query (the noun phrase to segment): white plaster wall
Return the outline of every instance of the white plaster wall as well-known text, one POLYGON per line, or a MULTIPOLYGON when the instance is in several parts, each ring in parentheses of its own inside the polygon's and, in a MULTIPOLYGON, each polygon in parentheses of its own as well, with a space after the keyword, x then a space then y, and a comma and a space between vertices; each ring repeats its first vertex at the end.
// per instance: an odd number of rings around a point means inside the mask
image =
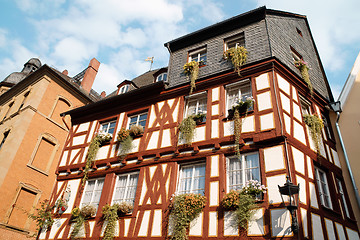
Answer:
POLYGON ((149 121, 148 125, 149 127, 153 127, 154 122, 156 118, 155 107, 153 104, 150 109, 149 117, 149 121))
POLYGON ((151 235, 152 237, 161 236, 162 222, 162 210, 160 209, 156 209, 158 210, 154 210, 154 215, 152 228, 151 235))
POLYGON ((254 236, 264 235, 264 217, 263 219, 264 213, 264 209, 262 208, 260 209, 252 210, 255 212, 252 218, 249 222, 248 227, 248 236, 254 236))
POLYGON ((302 117, 300 107, 299 105, 293 102, 293 113, 294 117, 300 121, 301 123, 302 121, 302 117))
POLYGON ((219 155, 214 155, 212 156, 211 157, 211 165, 210 176, 213 177, 219 176, 219 155))
POLYGON ((148 142, 147 150, 156 149, 157 149, 158 140, 159 136, 159 131, 154 131, 151 136, 150 139, 149 144, 148 142))
POLYGON ((126 218, 128 219, 124 219, 124 236, 127 237, 128 236, 129 228, 131 220, 132 219, 126 218))
POLYGON ((78 145, 86 143, 85 142, 86 135, 83 135, 79 136, 73 137, 73 146, 78 145))
POLYGON ((92 124, 89 134, 88 141, 90 142, 93 138, 95 133, 95 129, 97 125, 97 122, 99 121, 93 121, 92 124))
POLYGON ((143 237, 147 236, 148 229, 149 223, 150 214, 150 210, 145 210, 143 216, 142 221, 140 227, 138 235, 138 237, 143 237))
POLYGON ((64 213, 71 213, 71 211, 74 207, 74 203, 76 195, 77 195, 79 186, 81 179, 77 179, 73 180, 69 180, 68 183, 67 187, 69 188, 71 192, 70 197, 68 203, 68 207, 64 213))
POLYGON ((96 155, 95 160, 104 159, 106 159, 109 151, 110 147, 109 145, 105 145, 107 146, 100 147, 96 155))
POLYGON ((292 147, 291 146, 293 157, 295 168, 296 171, 305 175, 305 158, 304 153, 297 149, 298 148, 292 147))
MULTIPOLYGON (((80 124, 78 129, 77 132, 77 133, 85 131, 88 131, 88 127, 89 129, 90 122, 88 122, 80 124)), ((74 130, 76 127, 77 126, 74 126, 74 130)))
POLYGON ((285 209, 272 209, 270 210, 271 220, 271 233, 272 237, 277 237, 292 236, 291 227, 291 219, 290 214, 288 210, 284 208, 285 209))
POLYGON ((202 235, 203 223, 203 213, 200 213, 199 216, 190 223, 189 236, 200 236, 202 235))
POLYGON ((315 214, 311 214, 312 225, 313 235, 313 240, 322 240, 324 239, 324 235, 322 229, 323 229, 321 224, 321 220, 320 216, 315 214))
POLYGON ((354 240, 359 240, 360 238, 359 239, 359 234, 354 230, 350 229, 346 227, 347 234, 349 238, 349 239, 354 240))
POLYGON ((216 105, 212 105, 211 108, 211 114, 214 116, 219 115, 219 106, 217 103, 216 105))
POLYGON ((299 198, 300 202, 305 203, 303 204, 307 204, 306 186, 306 183, 305 179, 299 176, 296 176, 297 184, 299 184, 300 187, 299 192, 299 198))
POLYGON ((305 135, 303 126, 297 122, 295 121, 293 121, 294 125, 294 137, 305 145, 306 145, 305 135))
POLYGON ((325 222, 328 238, 328 239, 335 240, 336 240, 336 238, 334 228, 333 222, 329 219, 325 218, 325 222))
POLYGON ((116 138, 117 134, 121 128, 122 125, 124 120, 125 114, 126 113, 120 113, 119 116, 118 124, 114 135, 116 138))
POLYGON ((271 99, 271 95, 270 91, 268 91, 257 95, 257 100, 256 102, 258 106, 258 110, 261 111, 268 109, 271 109, 272 107, 271 99))
POLYGON ((286 175, 284 174, 280 174, 282 175, 271 176, 273 177, 267 177, 267 191, 270 205, 271 204, 278 203, 282 203, 282 201, 281 196, 279 192, 278 185, 281 185, 285 183, 286 181, 286 175))
POLYGON ((301 211, 301 218, 303 229, 304 237, 308 237, 308 227, 307 214, 307 210, 302 208, 300 209, 301 211))
POLYGON ((255 79, 256 85, 257 90, 260 90, 265 89, 270 87, 268 76, 268 75, 269 74, 265 73, 261 75, 255 79))
POLYGON ((309 184, 310 199, 310 203, 311 207, 319 209, 318 202, 315 188, 315 184, 311 182, 309 184))
POLYGON ((281 170, 285 168, 284 161, 286 160, 284 159, 283 146, 281 145, 273 147, 267 148, 264 149, 265 170, 266 172, 278 170, 281 170))
POLYGON ((216 211, 214 212, 209 212, 209 232, 208 236, 211 237, 216 237, 218 234, 217 228, 218 229, 217 223, 218 225, 217 217, 217 213, 216 211))
POLYGON ((200 126, 202 127, 198 127, 195 129, 195 133, 194 142, 199 141, 204 141, 205 139, 205 133, 206 127, 204 126, 200 126))
POLYGON ((216 120, 211 120, 211 138, 218 138, 219 136, 219 120, 215 119, 216 120))
POLYGON ((219 87, 215 87, 217 88, 213 88, 212 91, 212 101, 215 102, 213 101, 218 101, 219 99, 219 87))
POLYGON ((141 193, 139 201, 139 205, 146 204, 142 201, 144 201, 144 199, 147 189, 146 181, 144 177, 144 179, 141 187, 141 193))
POLYGON ((293 86, 290 88, 292 89, 292 93, 293 95, 292 96, 294 101, 298 102, 298 95, 295 87, 293 86))
POLYGON ((280 95, 282 107, 286 112, 290 114, 290 100, 287 96, 282 93, 280 93, 280 95))
POLYGON ((59 166, 65 166, 66 165, 66 161, 68 156, 69 150, 65 150, 63 153, 63 155, 60 162, 59 166))
POLYGON ((306 157, 307 161, 308 177, 312 179, 314 179, 314 176, 313 171, 311 158, 308 156, 306 157))
POLYGON ((278 82, 279 88, 285 92, 286 93, 290 95, 290 84, 282 77, 278 74, 276 74, 278 82))
MULTIPOLYGON (((78 154, 79 153, 81 149, 71 149, 73 150, 69 150, 71 151, 70 154, 70 162, 75 158, 76 154, 78 154)), ((77 162, 76 160, 75 162, 77 162)))
POLYGON ((133 140, 132 143, 133 148, 128 152, 130 153, 137 152, 139 151, 140 141, 141 139, 139 138, 137 138, 133 140))
POLYGON ((233 121, 228 121, 224 123, 224 136, 234 135, 232 134, 234 134, 233 121))
POLYGON ((285 129, 288 134, 291 134, 291 119, 288 115, 284 114, 283 115, 284 117, 285 129))
POLYGON ((331 148, 331 152, 334 160, 335 165, 339 167, 340 169, 341 167, 341 166, 337 152, 335 150, 331 148))
POLYGON ((344 230, 343 225, 342 225, 339 223, 335 222, 336 229, 338 234, 339 240, 346 240, 346 238, 344 230))
POLYGON ((268 113, 270 114, 265 114, 260 116, 260 123, 261 131, 272 129, 275 127, 274 118, 273 113, 268 113))
POLYGON ((247 116, 247 117, 242 119, 243 123, 242 121, 242 127, 241 132, 245 133, 246 132, 251 132, 255 131, 255 121, 254 116, 247 116))
MULTIPOLYGON (((88 221, 90 230, 90 236, 92 236, 95 225, 95 221, 88 221)), ((119 232, 118 220, 115 224, 115 236, 118 236, 119 232)), ((105 225, 104 223, 103 225, 105 225)), ((105 231, 105 228, 104 229, 105 231)))
MULTIPOLYGON (((180 102, 179 100, 178 103, 177 102, 176 106, 172 115, 174 123, 175 122, 177 122, 179 110, 179 106, 180 102)), ((174 101, 175 103, 175 98, 174 101)), ((172 103, 171 106, 173 105, 172 103)))
POLYGON ((163 131, 162 140, 161 147, 170 147, 172 145, 171 142, 171 138, 170 129, 164 129, 163 131))
POLYGON ((219 182, 217 181, 213 182, 210 182, 210 198, 209 205, 211 206, 215 206, 219 205, 219 198, 218 200, 219 192, 219 182))
MULTIPOLYGON (((51 228, 49 236, 49 239, 53 239, 54 238, 56 233, 59 231, 60 227, 64 224, 67 219, 65 218, 60 218, 56 219, 53 220, 55 220, 51 228)), ((45 234, 44 236, 43 240, 45 238, 45 234)), ((61 236, 58 237, 61 238, 61 236)))

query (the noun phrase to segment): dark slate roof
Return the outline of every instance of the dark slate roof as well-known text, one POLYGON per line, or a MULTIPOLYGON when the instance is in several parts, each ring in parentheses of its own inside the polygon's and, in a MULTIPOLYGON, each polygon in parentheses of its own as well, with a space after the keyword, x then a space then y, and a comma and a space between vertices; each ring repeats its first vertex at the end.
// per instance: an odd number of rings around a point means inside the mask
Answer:
POLYGON ((27 73, 19 72, 16 72, 12 73, 3 80, 0 84, 2 85, 6 84, 8 85, 12 85, 12 86, 18 83, 24 79, 28 74, 27 73))

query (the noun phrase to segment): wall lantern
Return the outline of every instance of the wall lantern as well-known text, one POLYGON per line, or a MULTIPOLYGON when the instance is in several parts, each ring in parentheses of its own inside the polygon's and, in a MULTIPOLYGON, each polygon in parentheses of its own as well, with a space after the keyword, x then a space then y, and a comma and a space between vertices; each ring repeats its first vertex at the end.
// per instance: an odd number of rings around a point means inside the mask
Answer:
POLYGON ((292 223, 291 228, 293 233, 297 233, 299 228, 297 219, 296 215, 296 211, 298 207, 297 204, 296 198, 299 193, 299 185, 295 185, 289 180, 289 176, 287 176, 287 178, 286 182, 283 187, 278 185, 279 191, 281 195, 282 201, 285 204, 283 196, 284 195, 289 197, 289 203, 286 207, 290 212, 292 220, 292 223))
POLYGON ((341 102, 339 101, 335 102, 332 102, 329 104, 332 110, 336 113, 341 113, 342 111, 341 106, 341 102))

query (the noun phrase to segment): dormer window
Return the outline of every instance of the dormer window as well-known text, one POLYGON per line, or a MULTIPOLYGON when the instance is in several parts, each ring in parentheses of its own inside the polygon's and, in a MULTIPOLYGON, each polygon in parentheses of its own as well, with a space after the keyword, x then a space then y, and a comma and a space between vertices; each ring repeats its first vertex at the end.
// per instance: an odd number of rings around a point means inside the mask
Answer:
POLYGON ((241 46, 245 46, 245 42, 244 33, 241 33, 241 34, 231 37, 227 39, 225 39, 225 50, 227 50, 231 48, 236 48, 241 46))
POLYGON ((117 94, 122 94, 128 92, 129 88, 129 84, 127 84, 123 86, 119 89, 119 93, 117 94))
POLYGON ((194 61, 199 62, 199 65, 206 65, 207 57, 207 51, 206 46, 199 49, 194 50, 189 52, 189 55, 188 62, 194 61))
POLYGON ((167 80, 167 73, 165 72, 166 73, 161 73, 158 77, 157 75, 156 82, 164 81, 165 83, 167 80))

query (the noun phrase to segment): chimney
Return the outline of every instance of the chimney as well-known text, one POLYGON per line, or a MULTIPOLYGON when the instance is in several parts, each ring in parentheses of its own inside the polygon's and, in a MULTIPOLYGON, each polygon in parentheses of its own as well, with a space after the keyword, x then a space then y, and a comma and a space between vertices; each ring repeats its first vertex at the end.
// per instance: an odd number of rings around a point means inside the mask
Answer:
POLYGON ((102 91, 100 95, 101 95, 102 98, 105 98, 106 96, 106 92, 104 91, 102 91))
POLYGON ((88 68, 87 68, 82 81, 81 82, 81 87, 86 91, 89 93, 90 92, 99 68, 100 64, 100 63, 97 59, 93 58, 90 62, 88 68))

